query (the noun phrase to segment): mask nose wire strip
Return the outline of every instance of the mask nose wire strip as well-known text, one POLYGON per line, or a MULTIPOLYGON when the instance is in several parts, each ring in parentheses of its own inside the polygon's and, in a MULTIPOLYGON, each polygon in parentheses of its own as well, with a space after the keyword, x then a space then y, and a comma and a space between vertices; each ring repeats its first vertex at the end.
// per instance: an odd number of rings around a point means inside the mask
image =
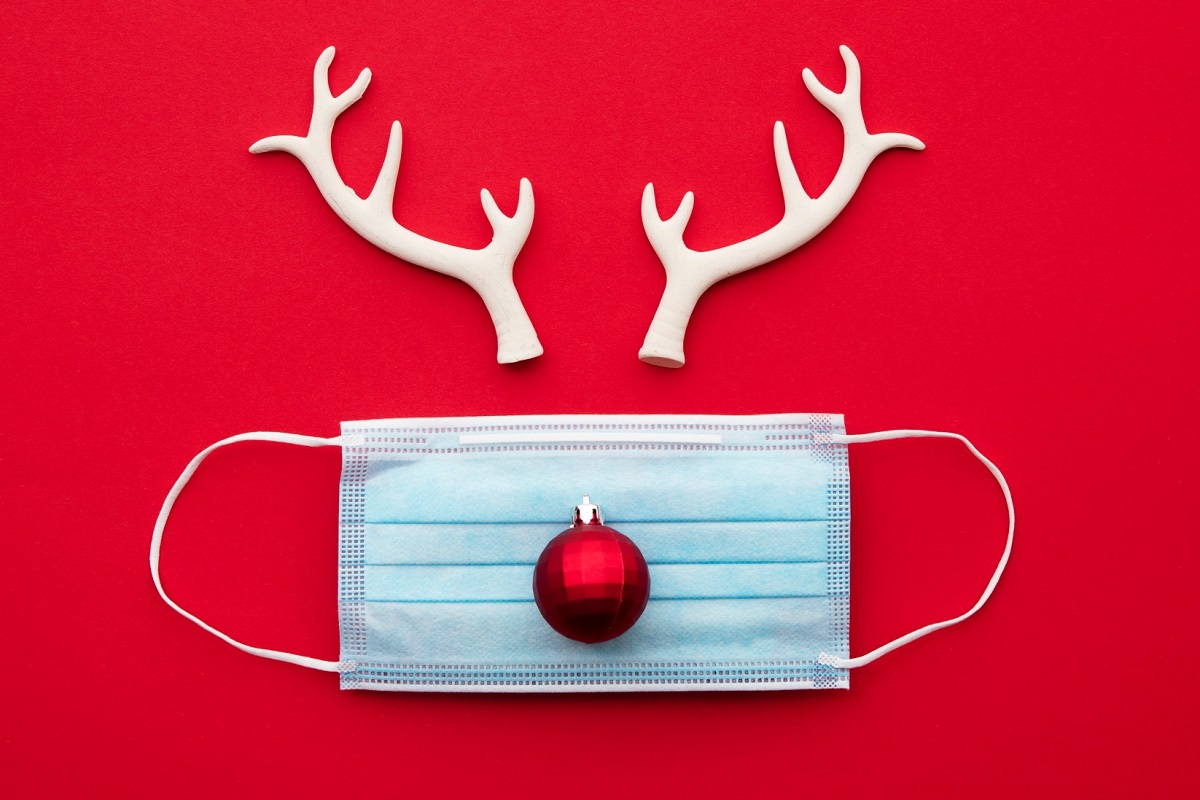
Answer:
POLYGON ((829 434, 826 441, 833 444, 852 444, 908 438, 947 438, 959 440, 988 470, 996 480, 1004 496, 1008 513, 1007 541, 996 569, 979 599, 969 610, 957 617, 928 625, 913 631, 861 656, 845 659, 823 653, 818 658, 819 663, 841 668, 856 668, 870 663, 879 657, 935 631, 960 623, 975 614, 989 599, 1007 565, 1012 548, 1015 525, 1015 512, 1011 493, 1007 482, 1000 470, 964 437, 956 433, 919 430, 893 430, 859 434, 829 434))
POLYGON ((227 445, 245 441, 266 441, 313 447, 342 445, 342 437, 325 438, 275 432, 251 432, 233 436, 214 443, 194 457, 179 477, 165 499, 156 521, 152 538, 149 557, 151 575, 158 592, 167 605, 205 630, 246 653, 328 672, 338 672, 340 661, 330 661, 247 645, 214 628, 180 606, 168 596, 163 587, 159 572, 160 552, 164 530, 170 513, 176 500, 203 460, 215 450, 227 445))

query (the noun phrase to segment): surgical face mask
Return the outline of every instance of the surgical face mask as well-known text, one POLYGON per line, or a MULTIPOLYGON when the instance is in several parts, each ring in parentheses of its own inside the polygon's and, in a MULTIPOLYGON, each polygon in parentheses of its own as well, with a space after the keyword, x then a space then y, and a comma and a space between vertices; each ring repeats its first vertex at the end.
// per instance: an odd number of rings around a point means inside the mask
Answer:
POLYGON ((343 423, 341 437, 321 438, 279 433, 247 433, 217 442, 195 457, 170 491, 156 523, 150 551, 151 576, 167 604, 209 632, 254 655, 339 673, 343 689, 493 692, 849 688, 849 671, 922 636, 970 617, 988 600, 1008 560, 1015 522, 1011 496, 1001 472, 959 434, 906 430, 847 435, 840 415, 781 414, 756 416, 552 416, 402 419, 343 423), (167 597, 158 571, 162 536, 172 505, 201 461, 216 448, 248 439, 342 448, 339 548, 340 660, 324 660, 245 645, 206 624, 167 597), (951 438, 967 446, 998 481, 1009 510, 1008 538, 999 564, 978 602, 961 616, 922 627, 858 658, 849 656, 850 508, 849 444, 910 437, 951 438), (535 564, 546 544, 566 527, 568 511, 586 493, 604 507, 606 522, 636 543, 649 567, 650 595, 640 619, 623 635, 594 645, 557 634, 540 615, 531 586, 535 564))

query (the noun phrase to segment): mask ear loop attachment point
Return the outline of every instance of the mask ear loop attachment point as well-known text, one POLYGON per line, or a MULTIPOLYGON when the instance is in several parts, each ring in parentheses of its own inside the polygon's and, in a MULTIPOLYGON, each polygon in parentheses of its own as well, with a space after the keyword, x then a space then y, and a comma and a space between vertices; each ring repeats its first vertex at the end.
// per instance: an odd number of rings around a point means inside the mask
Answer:
POLYGON ((958 624, 974 615, 989 599, 1006 567, 1012 550, 1015 526, 1015 512, 1011 492, 1006 480, 995 464, 988 459, 965 437, 956 433, 920 430, 892 430, 861 434, 828 434, 821 439, 824 444, 853 444, 909 438, 946 438, 958 440, 984 465, 996 480, 1004 496, 1008 514, 1008 524, 1006 544, 995 570, 979 599, 969 610, 959 616, 919 628, 863 655, 852 658, 842 658, 822 652, 817 660, 821 664, 841 669, 851 669, 866 665, 880 657, 935 631, 958 624))
POLYGON ((254 432, 235 435, 214 443, 195 456, 180 475, 165 499, 156 521, 152 538, 149 557, 151 575, 158 593, 168 606, 203 629, 241 650, 252 655, 285 662, 327 672, 354 671, 354 662, 329 661, 291 653, 247 645, 216 629, 183 608, 168 596, 162 584, 159 569, 161 545, 167 520, 176 500, 203 460, 214 451, 224 446, 245 441, 266 441, 313 447, 343 445, 343 437, 325 438, 278 432, 254 432))

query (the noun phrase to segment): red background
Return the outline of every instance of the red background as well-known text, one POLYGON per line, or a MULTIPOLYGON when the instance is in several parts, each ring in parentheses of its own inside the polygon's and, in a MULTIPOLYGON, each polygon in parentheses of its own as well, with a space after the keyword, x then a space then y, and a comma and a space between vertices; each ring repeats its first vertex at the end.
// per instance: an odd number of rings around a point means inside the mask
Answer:
MULTIPOLYGON (((592 796, 812 794, 1157 796, 1196 792, 1197 714, 1197 302, 1194 12, 1182 3, 757 2, 728 8, 700 2, 426 3, 207 5, 173 10, 131 1, 120 12, 22 3, 0 21, 4 49, 0 301, 0 632, 0 780, 21 794, 206 796, 320 794, 592 796), (853 673, 851 691, 578 696, 455 696, 338 692, 334 676, 245 656, 179 618, 155 596, 146 565, 151 526, 165 492, 192 454, 228 434, 264 428, 333 436, 339 420, 392 416, 540 413, 781 412, 845 412, 850 432, 918 426, 964 432, 1007 473, 1018 508, 1012 565, 982 613, 853 673), (256 138, 307 129, 313 62, 326 44, 338 46, 331 82, 340 91, 367 65, 376 79, 335 130, 336 163, 360 194, 373 183, 393 117, 406 129, 396 218, 420 234, 478 248, 491 236, 477 193, 485 185, 511 214, 520 176, 532 180, 538 209, 515 279, 547 352, 532 363, 500 367, 484 306, 462 283, 399 262, 360 239, 334 216, 293 157, 247 154, 256 138), (698 199, 686 240, 698 250, 724 245, 772 226, 783 209, 771 148, 771 122, 782 118, 808 191, 823 189, 840 158, 840 126, 802 87, 803 66, 840 89, 842 42, 861 58, 867 126, 918 135, 928 150, 884 153, 842 216, 798 253, 714 287, 695 311, 682 371, 653 368, 635 359, 665 279, 639 223, 640 190, 654 180, 665 215, 689 188, 698 199)), ((249 643, 336 658, 337 453, 252 443, 214 455, 182 497, 164 548, 164 582, 181 604, 249 643)), ((1003 548, 1003 503, 991 479, 961 447, 930 441, 853 448, 852 654, 971 605, 1003 548)))

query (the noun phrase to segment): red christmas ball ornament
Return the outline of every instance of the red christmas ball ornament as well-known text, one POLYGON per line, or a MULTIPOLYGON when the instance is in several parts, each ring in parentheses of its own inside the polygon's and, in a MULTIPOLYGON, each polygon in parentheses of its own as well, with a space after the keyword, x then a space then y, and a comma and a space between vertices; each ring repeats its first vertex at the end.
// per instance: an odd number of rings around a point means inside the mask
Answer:
POLYGON ((572 526, 552 539, 540 556, 534 571, 533 592, 538 609, 549 625, 560 634, 576 641, 594 643, 611 640, 628 631, 643 613, 649 597, 650 581, 648 566, 638 547, 625 535, 603 524, 599 509, 585 494, 582 503, 575 508, 572 526))

